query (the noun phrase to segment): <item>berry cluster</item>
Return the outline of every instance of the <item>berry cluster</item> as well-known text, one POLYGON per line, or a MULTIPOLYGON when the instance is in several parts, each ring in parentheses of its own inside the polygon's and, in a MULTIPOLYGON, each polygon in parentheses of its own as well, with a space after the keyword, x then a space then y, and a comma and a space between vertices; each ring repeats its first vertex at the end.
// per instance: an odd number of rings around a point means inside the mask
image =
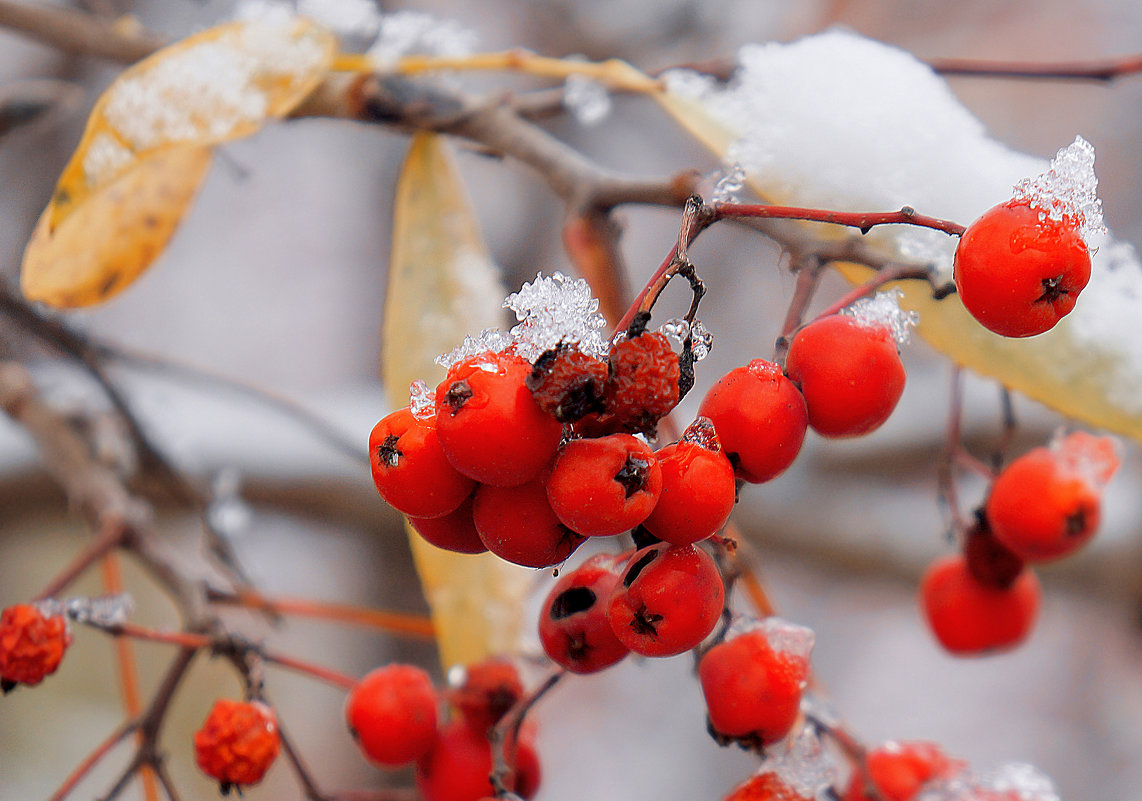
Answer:
POLYGON ((945 557, 931 566, 922 580, 921 603, 925 615, 939 642, 953 654, 969 655, 1009 649, 1023 641, 1030 631, 1039 608, 1041 592, 1037 577, 1026 565, 1056 560, 1073 552, 1092 538, 1100 520, 1101 492, 1119 465, 1115 440, 1075 431, 1047 447, 1036 448, 1013 461, 996 477, 986 501, 964 541, 963 554, 945 557))
MULTIPOLYGON (((525 692, 516 667, 505 661, 492 661, 467 667, 462 685, 443 694, 453 708, 452 718, 441 726, 438 715, 442 697, 424 671, 411 665, 393 664, 374 670, 359 681, 350 692, 345 709, 346 721, 363 754, 372 762, 391 767, 415 763, 417 788, 424 801, 474 801, 494 795, 490 775, 494 766, 490 738, 492 730, 525 692)), ((506 783, 510 790, 526 800, 538 791, 541 767, 535 747, 535 726, 525 722, 515 740, 510 735, 504 747, 510 770, 506 783)))

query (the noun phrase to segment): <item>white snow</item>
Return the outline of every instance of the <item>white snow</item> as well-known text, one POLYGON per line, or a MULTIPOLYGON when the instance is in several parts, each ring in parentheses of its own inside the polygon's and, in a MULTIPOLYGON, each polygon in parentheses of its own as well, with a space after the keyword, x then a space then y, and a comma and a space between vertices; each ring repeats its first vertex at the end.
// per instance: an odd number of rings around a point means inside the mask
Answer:
POLYGON ((765 759, 759 773, 775 773, 781 781, 803 798, 812 799, 819 797, 820 793, 834 784, 836 769, 820 738, 811 726, 804 726, 796 736, 787 739, 785 752, 775 753, 765 759))
POLYGON ((682 345, 687 337, 691 337, 691 350, 696 361, 701 361, 709 355, 713 345, 713 335, 708 331, 700 320, 695 320, 692 324, 682 318, 672 318, 661 325, 658 331, 677 344, 682 345))
POLYGON ((609 114, 613 105, 611 95, 603 84, 585 75, 574 74, 568 76, 564 83, 563 106, 580 124, 588 127, 596 125, 604 120, 609 114))
POLYGON ((1014 762, 1005 764, 986 774, 979 776, 964 772, 948 780, 926 784, 914 801, 978 801, 982 798, 992 799, 998 796, 1005 801, 1061 801, 1052 780, 1032 765, 1025 763, 1014 762))
POLYGON ((788 654, 808 662, 815 642, 815 634, 811 629, 774 616, 759 619, 745 615, 736 618, 727 632, 727 640, 747 633, 760 632, 774 652, 788 654))
POLYGON ((416 379, 410 385, 410 410, 414 417, 421 420, 428 419, 435 415, 435 392, 422 379, 416 379))
POLYGON ((1023 179, 1014 186, 1013 199, 1026 201, 1048 219, 1059 222, 1069 220, 1078 225, 1080 234, 1090 249, 1094 250, 1098 239, 1107 232, 1103 222, 1101 202, 1097 196, 1097 178, 1094 171, 1095 151, 1093 146, 1079 135, 1072 144, 1059 150, 1047 170, 1035 177, 1023 179))
POLYGON ((474 52, 477 41, 475 33, 454 20, 437 18, 428 13, 411 11, 400 11, 381 16, 379 36, 366 53, 378 69, 390 68, 400 58, 413 54, 450 57, 464 56, 474 52))
POLYGON ((726 169, 716 176, 710 202, 716 205, 722 203, 735 202, 739 192, 744 188, 746 180, 746 171, 740 162, 732 162, 726 169))
POLYGON ((900 305, 901 291, 893 289, 888 291, 878 292, 872 296, 860 299, 844 309, 842 313, 852 317, 864 326, 887 329, 900 348, 908 343, 911 335, 911 328, 917 324, 919 317, 917 313, 901 309, 900 305))
POLYGON ((102 132, 93 137, 84 154, 83 167, 86 180, 90 186, 96 186, 112 178, 134 158, 132 151, 121 144, 109 133, 102 132))
POLYGON ((135 607, 133 598, 126 593, 95 597, 77 597, 66 599, 44 599, 33 604, 45 617, 63 616, 78 623, 92 623, 103 626, 116 626, 127 622, 135 607))
POLYGON ((376 35, 380 27, 382 15, 373 0, 298 0, 298 13, 312 19, 328 29, 342 36, 350 36, 371 39, 376 35))

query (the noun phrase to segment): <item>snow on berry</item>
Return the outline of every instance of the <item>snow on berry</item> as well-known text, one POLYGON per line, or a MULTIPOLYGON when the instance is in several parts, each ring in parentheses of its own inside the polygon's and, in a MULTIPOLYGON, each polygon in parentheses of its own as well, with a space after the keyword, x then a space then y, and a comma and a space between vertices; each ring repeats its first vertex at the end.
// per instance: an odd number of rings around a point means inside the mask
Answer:
POLYGON ((919 317, 916 312, 901 310, 900 303, 903 293, 899 290, 895 289, 876 293, 872 296, 858 300, 841 312, 867 326, 886 329, 890 332, 898 347, 902 347, 910 341, 912 327, 917 324, 919 317))
POLYGON ((1102 490, 1109 482, 1121 464, 1123 448, 1122 443, 1114 437, 1096 436, 1084 431, 1076 431, 1065 435, 1060 431, 1052 440, 1048 448, 1057 456, 1061 468, 1072 472, 1086 481, 1097 490, 1102 490))
POLYGON ((1047 170, 1034 177, 1021 180, 1014 187, 1013 199, 1026 202, 1041 213, 1042 218, 1075 226, 1086 244, 1093 252, 1097 239, 1107 232, 1103 220, 1101 200, 1097 196, 1097 178, 1094 171, 1095 151, 1093 145, 1077 135, 1074 142, 1058 151, 1047 170))

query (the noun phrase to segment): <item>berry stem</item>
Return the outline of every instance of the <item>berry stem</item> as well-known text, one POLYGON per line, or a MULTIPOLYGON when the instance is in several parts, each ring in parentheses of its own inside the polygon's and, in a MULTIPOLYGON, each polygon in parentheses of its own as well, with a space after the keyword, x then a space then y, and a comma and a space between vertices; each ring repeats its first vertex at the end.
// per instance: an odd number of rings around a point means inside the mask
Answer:
POLYGON ((713 207, 711 223, 722 219, 743 218, 788 219, 827 223, 858 228, 864 233, 879 225, 892 224, 912 225, 934 229, 953 236, 962 235, 966 227, 953 221, 918 214, 913 208, 906 206, 895 212, 847 212, 810 208, 753 204, 722 203, 713 207))
POLYGON ((324 801, 329 798, 320 791, 311 773, 302 760, 299 753, 294 747, 291 739, 286 732, 279 717, 277 726, 280 743, 289 763, 305 794, 305 798, 311 801, 324 801))
POLYGON ((261 656, 265 662, 304 674, 346 690, 352 689, 357 683, 358 679, 338 671, 317 665, 285 655, 270 652, 262 651, 261 656))
POLYGON ((513 769, 511 765, 515 762, 514 753, 509 755, 506 746, 509 734, 513 750, 518 742, 520 730, 526 716, 534 705, 567 675, 567 671, 562 668, 553 672, 533 691, 516 702, 493 728, 490 735, 493 757, 493 766, 491 780, 497 799, 509 795, 508 780, 513 769))
POLYGON ((86 572, 99 559, 122 544, 126 532, 121 520, 113 519, 103 525, 99 534, 32 599, 38 601, 56 596, 86 572))
POLYGON ((268 597, 251 590, 242 590, 231 592, 209 589, 207 593, 209 600, 219 604, 240 606, 267 611, 276 614, 315 618, 376 628, 394 635, 431 639, 435 638, 435 629, 431 620, 419 615, 366 608, 343 604, 293 598, 268 597))
POLYGON ((63 801, 95 766, 102 759, 113 749, 130 735, 137 730, 139 725, 137 720, 131 720, 124 723, 113 731, 90 753, 82 760, 50 797, 47 801, 63 801))
POLYGON ((818 319, 836 314, 857 301, 869 296, 885 285, 898 280, 924 280, 933 281, 933 274, 929 269, 903 265, 894 265, 878 271, 873 278, 849 292, 825 309, 818 315, 818 319))

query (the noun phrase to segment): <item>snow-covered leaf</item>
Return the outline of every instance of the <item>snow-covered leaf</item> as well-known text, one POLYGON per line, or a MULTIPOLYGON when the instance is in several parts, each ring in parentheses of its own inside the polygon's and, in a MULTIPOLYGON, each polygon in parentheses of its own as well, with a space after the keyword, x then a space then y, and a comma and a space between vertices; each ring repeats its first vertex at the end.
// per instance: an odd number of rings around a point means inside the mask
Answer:
POLYGON ((158 256, 203 181, 212 145, 254 133, 269 121, 287 115, 316 87, 329 70, 337 46, 333 35, 302 18, 290 17, 274 22, 235 22, 210 29, 169 46, 124 71, 96 102, 79 145, 64 170, 25 257, 22 282, 28 298, 59 306, 85 305, 102 301, 124 288, 158 256), (81 237, 89 237, 90 254, 76 253, 81 237), (115 225, 93 226, 90 221, 105 223, 110 219, 115 225), (74 214, 89 222, 72 224, 74 214), (130 252, 127 263, 116 260, 130 252))
MULTIPOLYGON (((397 186, 382 348, 383 376, 393 408, 408 404, 410 383, 423 378, 432 388, 444 377, 444 369, 433 362, 436 356, 452 349, 469 334, 503 324, 502 299, 506 293, 487 252, 463 184, 444 141, 434 134, 420 133, 414 138, 397 186)), ((475 556, 446 552, 429 545, 409 527, 413 553, 438 634, 438 643, 444 665, 468 664, 489 655, 515 650, 522 623, 522 605, 531 573, 488 554, 475 556)))
MULTIPOLYGON (((728 166, 742 164, 752 190, 769 202, 846 210, 892 210, 908 205, 925 214, 969 223, 987 209, 1011 197, 1014 186, 1046 171, 1047 162, 1014 151, 988 137, 983 125, 954 96, 946 82, 910 54, 842 31, 834 31, 795 42, 742 48, 736 78, 725 88, 695 73, 677 72, 666 77, 667 90, 656 95, 663 108, 728 166)), ((901 283, 902 305, 920 313, 918 333, 952 360, 999 381, 1068 416, 1142 440, 1142 340, 1135 334, 1142 305, 1142 267, 1132 249, 1106 238, 1095 255, 1093 277, 1073 312, 1049 333, 1023 340, 1006 339, 985 330, 969 316, 956 296, 935 303, 924 286, 901 283)), ((956 240, 937 232, 902 226, 885 226, 870 232, 865 241, 888 258, 936 264, 949 278, 956 240)), ((854 265, 841 265, 841 271, 853 282, 869 278, 868 269, 854 265)), ((822 235, 849 236, 851 232, 817 228, 822 235)))

